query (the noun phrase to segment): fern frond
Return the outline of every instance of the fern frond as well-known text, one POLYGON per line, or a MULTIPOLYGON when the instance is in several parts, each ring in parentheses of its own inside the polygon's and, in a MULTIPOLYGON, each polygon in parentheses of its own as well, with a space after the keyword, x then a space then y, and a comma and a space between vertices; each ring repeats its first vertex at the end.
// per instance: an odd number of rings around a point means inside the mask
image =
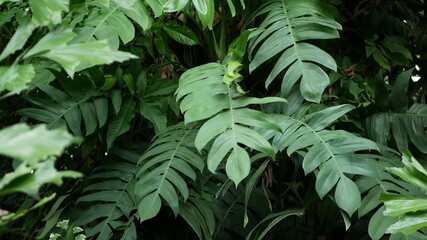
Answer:
POLYGON ((281 54, 267 78, 265 85, 268 87, 273 80, 282 72, 286 69, 282 82, 282 87, 281 91, 282 95, 287 96, 290 92, 293 86, 301 79, 300 86, 300 91, 306 100, 314 102, 319 102, 324 89, 329 85, 329 77, 319 65, 320 65, 335 71, 338 69, 334 59, 327 53, 318 47, 310 43, 303 41, 317 39, 329 39, 339 37, 337 30, 341 29, 341 26, 331 18, 326 10, 322 8, 322 4, 315 0, 274 0, 267 3, 258 10, 257 16, 267 13, 267 15, 256 31, 252 35, 249 47, 250 56, 254 55, 249 67, 251 72, 278 54, 281 54))
POLYGON ((361 203, 360 193, 355 183, 351 180, 351 176, 356 174, 377 177, 379 173, 372 160, 355 152, 361 151, 378 150, 376 143, 342 130, 326 130, 325 128, 342 116, 354 108, 348 105, 342 105, 338 106, 330 107, 306 116, 300 119, 289 116, 278 115, 277 119, 281 126, 283 133, 276 133, 273 139, 273 147, 281 151, 286 149, 288 156, 298 151, 304 158, 302 166, 306 174, 318 169, 317 178, 315 187, 321 199, 332 190, 336 185, 335 194, 335 200, 338 206, 351 216, 361 203))
POLYGON ((193 126, 186 126, 182 124, 178 124, 168 128, 159 134, 149 148, 139 160, 138 179, 135 189, 136 195, 138 199, 138 209, 139 217, 141 222, 156 216, 160 210, 161 206, 161 198, 168 204, 176 215, 179 213, 179 198, 178 194, 181 195, 184 202, 189 196, 187 184, 187 179, 195 182, 196 176, 194 169, 202 171, 204 167, 204 161, 197 152, 194 147, 194 143, 195 131, 193 126))
POLYGON ((271 97, 261 98, 245 97, 241 89, 237 83, 242 77, 236 71, 242 66, 238 62, 231 60, 227 66, 216 63, 207 64, 188 70, 181 76, 179 84, 176 94, 178 100, 182 99, 180 108, 184 115, 186 123, 208 119, 202 126, 198 132, 195 141, 195 145, 200 152, 209 142, 213 141, 213 144, 209 151, 207 162, 208 168, 211 172, 215 173, 221 162, 226 158, 226 170, 228 177, 234 181, 236 185, 249 174, 250 166, 250 158, 246 150, 240 144, 264 153, 269 156, 274 157, 274 152, 269 142, 256 131, 252 128, 255 127, 280 131, 278 124, 268 115, 259 111, 247 108, 250 104, 263 104, 273 102, 285 102, 283 98, 271 97))
POLYGON ((74 223, 77 226, 84 226, 87 237, 97 236, 97 240, 110 239, 115 233, 125 231, 126 234, 136 236, 134 222, 134 216, 132 212, 137 208, 134 191, 136 180, 135 174, 137 161, 139 156, 136 153, 124 150, 119 150, 115 149, 111 153, 121 157, 112 162, 103 164, 94 170, 94 172, 88 179, 98 180, 94 184, 90 185, 83 190, 84 195, 77 199, 76 203, 79 205, 89 205, 86 211, 82 211, 82 213, 74 223))

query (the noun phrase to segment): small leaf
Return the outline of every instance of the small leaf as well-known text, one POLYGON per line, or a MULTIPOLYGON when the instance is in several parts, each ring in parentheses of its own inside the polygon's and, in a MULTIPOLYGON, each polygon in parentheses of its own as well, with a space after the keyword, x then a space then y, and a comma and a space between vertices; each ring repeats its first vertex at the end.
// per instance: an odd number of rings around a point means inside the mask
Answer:
POLYGON ((157 193, 153 193, 151 194, 146 196, 139 204, 138 209, 138 213, 140 218, 140 222, 150 219, 156 216, 160 210, 161 206, 161 200, 158 194, 157 193))
POLYGON ((360 192, 356 185, 353 181, 346 177, 341 177, 341 178, 338 183, 335 192, 335 198, 337 205, 351 216, 360 206, 361 202, 361 199, 360 192))

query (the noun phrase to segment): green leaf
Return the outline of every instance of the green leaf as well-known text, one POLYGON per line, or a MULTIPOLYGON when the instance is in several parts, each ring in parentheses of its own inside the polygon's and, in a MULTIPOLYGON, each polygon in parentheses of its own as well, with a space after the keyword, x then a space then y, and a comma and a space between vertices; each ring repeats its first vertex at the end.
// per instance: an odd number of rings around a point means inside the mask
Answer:
POLYGON ((177 12, 181 10, 188 4, 189 0, 168 0, 162 7, 164 12, 177 12))
POLYGON ((0 92, 6 90, 10 92, 8 95, 17 94, 24 90, 28 88, 27 84, 34 78, 35 74, 34 67, 30 64, 25 65, 20 65, 4 66, 0 66, 0 92))
POLYGON ((115 30, 124 44, 125 44, 131 41, 135 36, 135 29, 132 23, 122 12, 118 11, 115 11, 110 14, 106 20, 115 30))
POLYGON ((113 144, 117 137, 123 134, 129 130, 131 126, 131 122, 135 115, 134 111, 135 105, 134 107, 135 104, 133 100, 128 100, 127 102, 123 104, 120 110, 116 116, 112 119, 110 124, 109 125, 107 133, 107 150, 111 148, 113 144))
POLYGON ((39 125, 31 129, 27 124, 16 124, 0 131, 0 142, 3 142, 0 146, 0 154, 19 159, 28 163, 33 164, 39 161, 44 160, 51 156, 58 156, 63 152, 65 148, 72 144, 75 140, 65 129, 48 130, 45 125, 39 125))
POLYGON ((237 90, 236 83, 239 79, 239 74, 235 74, 235 70, 241 64, 234 61, 230 61, 231 67, 215 63, 206 64, 186 71, 180 78, 179 86, 176 92, 177 99, 183 98, 180 108, 184 115, 186 122, 191 122, 208 118, 210 119, 202 125, 196 137, 195 144, 200 152, 210 141, 214 141, 209 151, 207 163, 208 168, 211 172, 215 172, 222 161, 226 158, 226 171, 228 176, 234 181, 236 185, 249 174, 250 164, 250 159, 248 153, 238 144, 260 151, 273 158, 275 153, 269 142, 252 127, 267 128, 273 130, 280 131, 280 127, 272 117, 259 111, 252 110, 245 108, 251 104, 260 104, 274 102, 283 102, 286 100, 279 98, 249 98, 237 90), (223 76, 228 73, 229 79, 223 76), (196 104, 201 101, 205 104, 196 104))
POLYGON ((158 194, 152 193, 144 198, 139 204, 138 208, 138 212, 140 219, 141 222, 154 217, 157 215, 160 210, 161 206, 161 200, 158 194))
POLYGON ((142 199, 139 205, 138 210, 142 221, 146 220, 155 216, 160 209, 161 197, 172 209, 175 214, 179 214, 178 197, 178 192, 185 201, 189 195, 189 191, 187 185, 187 181, 195 181, 196 177, 195 168, 202 172, 204 166, 203 161, 192 144, 194 141, 195 133, 192 126, 184 126, 182 123, 168 128, 158 134, 156 140, 152 143, 150 148, 144 153, 139 162, 141 166, 137 173, 138 181, 135 189, 138 199, 142 199), (159 209, 155 211, 149 208, 158 204, 159 209))
POLYGON ((368 230, 369 236, 374 240, 379 240, 384 235, 386 231, 392 224, 396 222, 396 218, 392 217, 384 216, 383 213, 385 207, 383 206, 377 210, 371 218, 369 223, 368 230))
POLYGON ((130 7, 124 8, 122 8, 122 11, 130 18, 140 25, 143 30, 145 30, 150 29, 153 21, 151 15, 145 5, 143 1, 135 1, 134 5, 130 7))
POLYGON ((204 28, 208 27, 208 28, 212 30, 213 26, 214 16, 215 11, 214 0, 192 0, 192 2, 196 10, 203 27, 204 28))
POLYGON ((282 80, 281 92, 282 96, 287 96, 295 84, 301 79, 300 86, 300 91, 302 95, 306 100, 314 102, 319 102, 322 94, 329 83, 329 77, 319 65, 323 66, 336 72, 337 67, 333 58, 327 53, 321 49, 311 44, 302 42, 306 40, 319 39, 328 39, 338 37, 338 31, 342 27, 330 17, 328 11, 314 1, 304 0, 294 1, 276 0, 263 5, 258 11, 255 16, 261 15, 264 13, 269 13, 264 19, 259 28, 252 33, 249 45, 249 54, 253 58, 248 68, 252 72, 264 63, 280 54, 278 59, 274 60, 275 64, 268 76, 265 84, 267 88, 273 80, 282 72, 286 71, 282 80))
POLYGON ((87 180, 90 184, 84 188, 83 193, 76 201, 83 213, 79 215, 75 222, 73 222, 73 226, 80 226, 85 229, 86 235, 89 237, 95 236, 99 239, 105 240, 110 239, 113 232, 125 235, 132 235, 135 229, 134 222, 134 213, 137 209, 137 205, 134 192, 136 180, 137 163, 139 156, 136 152, 114 148, 109 153, 109 159, 104 159, 105 161, 97 167, 87 180), (96 221, 98 224, 91 224, 96 221))
POLYGON ((197 36, 189 27, 183 26, 176 24, 169 23, 169 24, 164 25, 163 28, 170 37, 174 40, 182 44, 190 46, 196 45, 200 44, 200 43, 197 36))
POLYGON ((66 177, 77 178, 82 176, 80 173, 72 171, 62 171, 58 172, 54 166, 54 160, 51 159, 41 162, 36 165, 36 169, 27 167, 25 163, 22 163, 16 170, 16 171, 5 175, 5 177, 0 180, 0 195, 10 194, 17 192, 21 192, 25 193, 34 197, 38 197, 38 193, 41 186, 45 184, 50 183, 54 184, 58 186, 62 185, 62 178, 66 177))
POLYGON ((95 65, 108 64, 116 61, 121 62, 137 57, 129 53, 118 51, 113 51, 109 46, 107 40, 99 40, 101 41, 96 41, 85 43, 66 45, 62 45, 52 49, 47 52, 38 54, 38 56, 48 58, 59 63, 72 78, 75 72, 95 65), (92 54, 94 52, 98 53, 96 55, 92 54))
POLYGON ((346 177, 341 177, 336 187, 335 194, 335 200, 338 206, 346 212, 351 216, 360 206, 361 204, 361 197, 358 189, 355 183, 348 178, 346 177))
POLYGON ((419 212, 421 213, 416 213, 413 215, 406 215, 403 217, 399 219, 399 221, 390 226, 387 230, 387 233, 396 233, 400 232, 405 234, 406 235, 413 233, 420 229, 427 227, 427 213, 423 212, 419 212))
POLYGON ((421 210, 427 210, 427 199, 412 197, 396 195, 386 194, 382 194, 380 199, 385 202, 384 203, 385 207, 386 205, 386 210, 384 211, 384 215, 393 216, 397 216, 408 213, 415 212, 421 210))
POLYGON ((68 12, 69 0, 29 0, 30 7, 32 8, 33 17, 33 21, 37 26, 43 26, 53 24, 57 24, 61 23, 62 19, 62 12, 68 12))
POLYGON ((23 48, 28 39, 31 35, 36 26, 28 19, 27 20, 22 22, 19 26, 14 34, 4 49, 0 56, 0 61, 1 61, 10 55, 23 48))
POLYGON ((257 237, 258 240, 264 239, 265 235, 276 225, 281 221, 286 218, 290 216, 302 216, 304 212, 303 210, 297 209, 289 209, 279 212, 270 214, 257 224, 247 236, 246 238, 247 240, 252 239, 251 237, 254 233, 263 223, 272 219, 272 220, 264 230, 257 237))

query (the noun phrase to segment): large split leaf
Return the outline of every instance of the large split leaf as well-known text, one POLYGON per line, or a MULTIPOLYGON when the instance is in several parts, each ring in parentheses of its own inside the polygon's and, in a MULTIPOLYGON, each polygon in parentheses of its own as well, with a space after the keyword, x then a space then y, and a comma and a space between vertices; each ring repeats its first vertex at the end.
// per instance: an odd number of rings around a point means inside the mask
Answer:
POLYGON ((268 76, 265 85, 267 86, 286 69, 282 82, 282 87, 281 91, 284 96, 288 95, 295 84, 300 80, 300 91, 306 100, 314 102, 319 102, 324 89, 329 85, 329 77, 320 66, 336 71, 337 67, 333 58, 327 53, 318 47, 310 43, 303 41, 315 39, 324 39, 337 38, 338 34, 337 29, 341 29, 341 26, 330 17, 327 10, 323 9, 319 2, 311 0, 276 0, 269 2, 259 9, 257 15, 268 13, 259 27, 252 35, 249 48, 249 54, 254 55, 249 67, 252 72, 264 63, 273 59, 277 54, 281 54, 275 62, 274 67, 268 76))
POLYGON ((200 152, 209 142, 214 141, 209 150, 208 159, 208 168, 211 172, 215 172, 225 158, 226 160, 226 171, 228 176, 237 184, 249 174, 250 166, 250 158, 245 146, 264 153, 269 156, 274 157, 274 151, 270 144, 266 139, 252 128, 255 127, 280 131, 280 128, 276 121, 266 114, 246 107, 252 104, 263 104, 271 102, 284 102, 284 99, 274 97, 260 98, 245 97, 237 83, 236 83, 242 76, 236 72, 240 66, 239 62, 232 61, 226 66, 216 63, 206 64, 186 71, 180 78, 179 86, 176 93, 178 99, 182 99, 180 108, 184 115, 186 123, 208 119, 200 129, 196 137, 195 142, 196 147, 200 152))
POLYGON ((273 142, 273 147, 281 151, 286 149, 288 155, 298 152, 304 156, 304 158, 302 166, 306 174, 318 169, 317 178, 315 187, 321 199, 326 195, 336 186, 335 193, 335 200, 338 206, 350 215, 359 208, 361 201, 360 192, 355 183, 351 180, 351 176, 356 174, 374 177, 379 176, 379 172, 375 166, 373 160, 356 153, 360 151, 378 150, 376 143, 369 140, 341 130, 328 130, 324 129, 346 113, 354 108, 349 105, 341 105, 325 109, 306 116, 302 118, 280 115, 276 117, 281 126, 283 133, 278 133, 274 135, 273 142))

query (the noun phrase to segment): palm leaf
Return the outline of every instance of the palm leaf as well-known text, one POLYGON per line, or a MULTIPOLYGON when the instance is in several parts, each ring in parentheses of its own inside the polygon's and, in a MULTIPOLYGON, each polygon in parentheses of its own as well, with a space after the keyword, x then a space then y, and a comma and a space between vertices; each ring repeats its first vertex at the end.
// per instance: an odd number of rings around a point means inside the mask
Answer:
POLYGON ((97 239, 111 239, 114 233, 124 231, 131 235, 136 235, 136 233, 129 233, 132 229, 135 231, 133 220, 134 218, 133 212, 137 207, 134 191, 136 180, 135 175, 137 168, 135 167, 139 156, 134 152, 123 150, 114 149, 111 153, 121 157, 116 159, 112 162, 106 163, 95 169, 88 179, 96 180, 94 183, 86 187, 83 191, 83 196, 79 197, 76 202, 79 205, 89 205, 89 207, 83 212, 73 224, 77 226, 85 226, 86 233, 87 237, 92 237, 97 236, 97 239))
POLYGON ((204 162, 194 149, 194 143, 195 131, 192 126, 187 127, 182 124, 178 124, 167 129, 160 133, 149 149, 144 153, 139 162, 140 167, 137 174, 138 178, 135 189, 138 200, 138 209, 139 217, 141 222, 156 216, 160 210, 161 206, 161 198, 168 204, 176 215, 179 213, 179 199, 178 194, 181 195, 184 202, 189 196, 187 184, 187 178, 191 181, 195 181, 196 175, 194 168, 200 171, 204 168, 204 162))
POLYGON ((207 64, 188 70, 181 76, 178 88, 176 94, 178 100, 182 99, 180 108, 184 115, 186 123, 208 119, 202 126, 198 132, 195 141, 195 145, 200 152, 209 142, 214 141, 209 151, 207 163, 209 170, 214 173, 217 169, 225 157, 226 159, 226 171, 228 176, 237 184, 249 174, 250 166, 250 158, 247 152, 241 145, 251 148, 264 153, 269 156, 274 157, 274 152, 269 142, 256 131, 252 128, 255 127, 280 131, 278 124, 268 115, 259 111, 247 108, 248 105, 255 104, 263 104, 273 102, 284 102, 285 100, 277 97, 257 98, 245 97, 237 83, 241 79, 241 75, 236 72, 241 67, 240 63, 231 60, 227 66, 216 63, 207 64))
POLYGON ((269 1, 258 10, 257 16, 268 13, 259 27, 252 35, 249 47, 250 56, 254 55, 249 67, 251 72, 278 54, 280 54, 272 70, 269 74, 266 81, 266 88, 281 73, 286 69, 282 82, 282 87, 281 92, 284 96, 288 95, 297 81, 301 79, 300 86, 300 91, 306 100, 314 102, 319 102, 324 89, 329 85, 329 77, 319 65, 323 66, 332 70, 336 71, 337 67, 333 58, 327 53, 318 47, 310 43, 303 41, 317 39, 329 39, 338 37, 337 29, 341 29, 341 26, 333 20, 326 10, 322 8, 322 4, 315 0, 276 0, 269 1))

